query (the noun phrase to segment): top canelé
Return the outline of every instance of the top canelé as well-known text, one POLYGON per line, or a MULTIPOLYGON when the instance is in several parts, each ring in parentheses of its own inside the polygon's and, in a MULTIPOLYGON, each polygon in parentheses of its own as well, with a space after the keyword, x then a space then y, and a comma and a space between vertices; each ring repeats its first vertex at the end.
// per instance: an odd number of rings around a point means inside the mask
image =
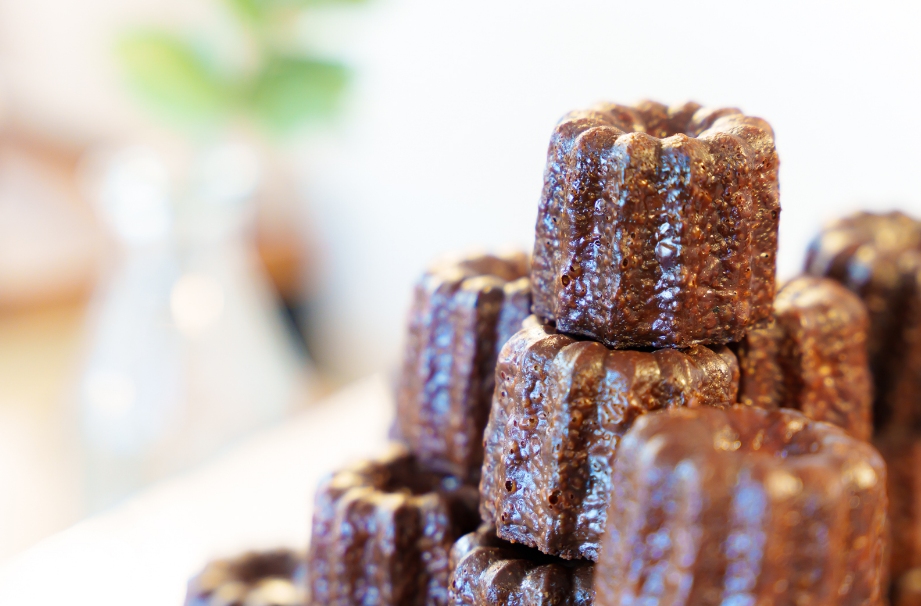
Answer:
POLYGON ((738 340, 751 324, 770 317, 773 298, 779 212, 777 171, 778 163, 772 128, 763 120, 743 115, 739 110, 703 108, 694 103, 670 107, 647 100, 634 106, 604 104, 566 115, 555 127, 549 148, 537 224, 531 275, 535 313, 564 332, 588 336, 616 348, 655 347, 723 343, 738 340))

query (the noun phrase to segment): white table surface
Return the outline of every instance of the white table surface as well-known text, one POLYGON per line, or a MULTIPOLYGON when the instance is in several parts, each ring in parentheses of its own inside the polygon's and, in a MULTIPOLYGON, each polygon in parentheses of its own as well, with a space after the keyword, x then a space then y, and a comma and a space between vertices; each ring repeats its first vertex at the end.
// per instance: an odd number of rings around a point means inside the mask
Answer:
POLYGON ((187 581, 209 559, 253 548, 288 546, 304 549, 308 540, 313 492, 322 475, 353 459, 372 454, 384 448, 393 409, 385 379, 373 375, 328 398, 279 427, 261 433, 203 467, 150 488, 108 512, 86 520, 39 543, 0 568, 0 605, 181 606, 187 581))

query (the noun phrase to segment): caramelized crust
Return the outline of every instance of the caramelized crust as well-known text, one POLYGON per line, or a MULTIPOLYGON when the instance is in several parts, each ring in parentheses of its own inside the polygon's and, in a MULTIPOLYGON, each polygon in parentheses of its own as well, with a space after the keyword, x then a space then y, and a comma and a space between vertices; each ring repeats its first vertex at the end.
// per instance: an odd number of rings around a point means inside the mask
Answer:
POLYGON ((307 560, 308 603, 314 606, 362 604, 384 606, 442 606, 447 604, 449 574, 448 557, 451 546, 459 537, 475 528, 478 522, 476 514, 477 491, 453 478, 428 471, 400 446, 380 459, 361 463, 335 473, 320 486, 316 496, 310 547, 307 560))
POLYGON ((623 439, 613 469, 613 489, 602 551, 595 570, 596 601, 599 605, 656 604, 699 606, 734 604, 801 604, 835 606, 884 605, 888 548, 886 465, 871 445, 850 437, 837 427, 813 421, 796 411, 784 409, 771 411, 749 406, 727 408, 674 409, 640 418, 623 439))
POLYGON ((884 434, 877 436, 874 442, 886 462, 888 473, 888 492, 890 503, 889 514, 893 530, 891 567, 893 579, 897 579, 913 568, 921 568, 921 437, 903 428, 892 428, 884 434))
POLYGON ((737 109, 705 109, 690 103, 670 109, 654 102, 644 102, 634 107, 606 104, 568 114, 557 124, 550 144, 538 217, 531 275, 535 313, 564 332, 587 336, 617 348, 685 346, 701 343, 724 343, 740 339, 749 325, 768 318, 773 298, 779 210, 777 176, 778 161, 771 128, 762 120, 742 115, 737 109))
POLYGON ((498 256, 482 254, 444 259, 431 267, 417 285, 409 322, 407 342, 397 396, 397 414, 392 434, 431 467, 474 484, 478 482, 483 459, 482 436, 487 421, 494 384, 496 358, 504 342, 518 330, 530 311, 531 296, 528 276, 529 268, 527 255, 522 252, 498 256))
POLYGON ((736 350, 741 370, 740 402, 766 408, 795 408, 814 420, 830 422, 842 427, 855 437, 867 441, 872 435, 872 381, 867 356, 868 314, 860 298, 832 280, 803 276, 790 281, 779 291, 774 303, 774 319, 749 331, 736 350))
POLYGON ((451 566, 452 570, 450 596, 454 606, 516 606, 523 603, 532 606, 592 606, 594 599, 592 580, 593 563, 582 560, 562 560, 530 548, 504 541, 496 537, 495 527, 483 526, 477 532, 466 535, 457 541, 451 551, 451 566))
POLYGON ((870 318, 868 345, 869 357, 875 386, 874 423, 878 431, 885 431, 887 426, 906 426, 921 427, 921 223, 898 211, 885 214, 858 213, 837 221, 826 227, 811 244, 806 264, 806 273, 834 279, 859 296, 865 302, 870 318))
POLYGON ((891 600, 892 606, 921 606, 921 568, 914 568, 903 574, 898 578, 894 585, 893 596, 891 600))
POLYGON ((621 438, 637 417, 660 408, 731 405, 737 397, 738 368, 735 356, 725 346, 697 346, 684 351, 670 349, 648 352, 611 350, 598 342, 580 341, 559 333, 532 317, 526 320, 523 329, 509 340, 499 357, 495 398, 485 436, 486 452, 481 483, 481 519, 497 526, 498 536, 568 559, 579 558, 596 559, 610 491, 610 466, 621 438))

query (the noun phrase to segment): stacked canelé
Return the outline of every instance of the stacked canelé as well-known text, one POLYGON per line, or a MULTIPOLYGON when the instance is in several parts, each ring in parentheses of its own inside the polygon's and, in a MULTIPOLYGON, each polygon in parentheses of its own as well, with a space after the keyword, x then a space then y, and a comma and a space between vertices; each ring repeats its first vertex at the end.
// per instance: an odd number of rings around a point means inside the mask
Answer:
POLYGON ((606 105, 568 115, 557 126, 550 145, 531 273, 535 312, 499 355, 480 486, 480 514, 486 525, 475 540, 459 543, 451 591, 457 604, 580 603, 584 562, 591 562, 595 603, 606 605, 880 604, 885 599, 888 540, 885 464, 871 445, 871 383, 866 351, 868 317, 861 299, 828 279, 796 278, 775 294, 774 280, 778 217, 777 158, 769 125, 732 109, 706 110, 691 104, 669 108, 649 101, 633 107, 606 105), (561 586, 569 587, 566 600, 548 597, 561 586), (538 584, 529 570, 546 570, 538 584))
MULTIPOLYGON (((332 474, 318 489, 305 575, 309 605, 553 605, 654 606, 881 605, 886 601, 889 546, 885 464, 873 446, 872 382, 867 353, 890 356, 907 369, 921 362, 921 331, 916 361, 912 331, 897 355, 880 342, 878 325, 921 313, 905 303, 903 279, 873 285, 868 294, 837 282, 847 263, 825 259, 829 270, 797 278, 775 292, 774 274, 780 208, 773 131, 765 121, 728 108, 710 109, 691 103, 670 107, 647 101, 631 106, 605 104, 566 115, 556 126, 550 144, 532 254, 472 255, 445 259, 432 265, 416 286, 391 435, 397 443, 389 453, 332 474), (882 295, 897 297, 897 313, 873 306, 882 295)), ((915 383, 889 372, 885 410, 875 421, 914 420, 902 404, 915 383)), ((911 460, 898 461, 911 476, 911 460)))
POLYGON ((402 370, 397 391, 397 416, 390 434, 400 443, 377 460, 365 461, 331 475, 319 488, 315 501, 311 541, 307 561, 307 589, 311 605, 444 605, 449 603, 449 581, 453 565, 449 554, 456 541, 479 526, 477 485, 483 460, 483 432, 488 420, 495 379, 496 358, 504 342, 519 329, 531 306, 528 256, 521 252, 502 254, 476 254, 445 258, 433 264, 416 285, 402 370))
POLYGON ((899 212, 885 214, 858 213, 829 225, 812 243, 806 263, 807 273, 833 279, 862 299, 870 314, 868 347, 875 388, 873 441, 886 461, 889 471, 890 518, 893 526, 891 558, 895 603, 906 606, 921 603, 921 458, 921 223, 899 212))

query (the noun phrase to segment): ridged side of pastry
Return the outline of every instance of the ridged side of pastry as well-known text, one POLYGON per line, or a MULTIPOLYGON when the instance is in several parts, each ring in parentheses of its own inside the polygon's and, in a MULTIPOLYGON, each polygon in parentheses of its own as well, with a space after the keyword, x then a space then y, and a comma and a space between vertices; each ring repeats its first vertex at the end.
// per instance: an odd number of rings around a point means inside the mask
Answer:
POLYGON ((670 113, 651 101, 634 108, 609 104, 567 115, 556 127, 550 146, 538 218, 532 272, 535 314, 554 322, 560 331, 587 336, 617 348, 636 347, 688 346, 699 343, 723 343, 739 339, 750 324, 768 317, 773 296, 778 212, 776 176, 777 159, 770 127, 762 120, 741 115, 737 110, 697 110, 687 125, 691 132, 671 132, 665 139, 647 133, 646 118, 654 134, 686 120, 687 104, 670 113))
POLYGON ((343 606, 357 604, 443 606, 448 603, 449 551, 455 540, 476 526, 476 490, 420 469, 412 456, 400 447, 376 461, 365 462, 335 473, 320 486, 316 496, 311 539, 307 560, 308 603, 318 606, 343 606))
POLYGON ((397 413, 392 436, 408 444, 412 452, 425 459, 431 467, 476 484, 482 463, 482 433, 487 422, 494 383, 496 358, 504 342, 519 329, 530 308, 530 288, 527 257, 523 252, 504 256, 478 255, 447 259, 430 268, 417 285, 410 317, 404 360, 397 395, 397 413))
POLYGON ((866 309, 859 297, 834 281, 810 276, 801 276, 787 283, 777 294, 773 321, 749 331, 737 348, 741 371, 740 402, 768 408, 794 408, 813 419, 837 424, 859 439, 869 440, 872 434, 872 378, 867 355, 869 321, 866 309))
POLYGON ((636 418, 652 410, 674 407, 727 406, 736 400, 739 370, 734 356, 726 347, 695 347, 685 351, 667 349, 651 352, 611 350, 599 343, 578 340, 556 332, 533 317, 525 321, 525 328, 509 340, 501 354, 497 369, 497 388, 485 436, 486 452, 481 483, 481 515, 485 522, 495 523, 499 536, 565 558, 596 559, 610 491, 610 466, 620 440, 636 418))
POLYGON ((861 212, 836 221, 825 228, 811 244, 806 263, 806 273, 834 279, 859 296, 864 302, 869 313, 870 325, 867 347, 875 386, 874 421, 877 430, 883 430, 888 426, 921 426, 921 297, 921 223, 899 212, 877 214, 861 212))
POLYGON ((892 542, 891 573, 894 581, 912 569, 921 568, 921 472, 921 438, 905 428, 894 428, 886 433, 876 436, 874 443, 886 462, 888 473, 888 492, 890 504, 890 521, 893 529, 892 542))
POLYGON ((828 424, 814 422, 796 411, 739 406, 727 409, 679 409, 646 416, 637 421, 620 446, 612 477, 614 484, 601 558, 595 568, 596 603, 602 606, 643 603, 696 606, 727 604, 804 604, 846 606, 883 604, 887 589, 888 530, 885 463, 873 447, 828 424))

